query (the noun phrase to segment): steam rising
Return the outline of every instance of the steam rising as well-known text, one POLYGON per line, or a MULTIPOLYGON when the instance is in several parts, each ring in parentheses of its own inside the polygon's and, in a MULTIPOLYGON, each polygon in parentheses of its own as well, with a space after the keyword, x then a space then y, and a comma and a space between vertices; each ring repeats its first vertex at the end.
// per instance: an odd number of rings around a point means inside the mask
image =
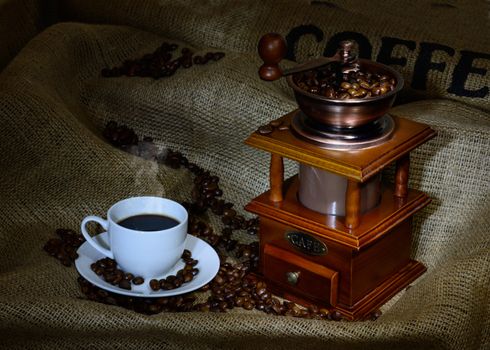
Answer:
POLYGON ((131 164, 132 167, 136 169, 135 174, 135 187, 140 188, 148 186, 148 182, 152 185, 151 192, 153 196, 166 197, 166 190, 159 176, 160 170, 158 163, 164 161, 166 154, 166 150, 159 151, 157 146, 149 139, 145 138, 143 141, 139 141, 137 145, 131 145, 127 148, 127 152, 136 156, 150 161, 145 164, 143 167, 136 157, 131 164))

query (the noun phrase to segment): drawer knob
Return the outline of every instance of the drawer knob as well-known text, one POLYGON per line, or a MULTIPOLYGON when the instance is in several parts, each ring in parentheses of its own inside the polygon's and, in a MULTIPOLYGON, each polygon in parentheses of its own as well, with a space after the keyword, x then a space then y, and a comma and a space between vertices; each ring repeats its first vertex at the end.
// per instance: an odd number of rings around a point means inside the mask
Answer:
POLYGON ((298 281, 300 274, 300 272, 298 271, 294 272, 287 272, 286 275, 288 283, 292 285, 296 285, 298 281))

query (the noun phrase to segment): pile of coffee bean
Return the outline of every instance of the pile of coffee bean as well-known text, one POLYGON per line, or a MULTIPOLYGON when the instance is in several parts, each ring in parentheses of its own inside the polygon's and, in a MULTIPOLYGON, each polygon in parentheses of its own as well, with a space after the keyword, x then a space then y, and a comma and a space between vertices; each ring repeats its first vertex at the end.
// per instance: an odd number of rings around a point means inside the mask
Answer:
POLYGON ((193 311, 196 298, 194 293, 168 297, 152 298, 131 297, 106 291, 93 285, 82 277, 78 277, 78 282, 82 292, 89 300, 111 305, 115 305, 136 311, 136 312, 146 314, 156 314, 162 312, 184 312, 193 311))
POLYGON ((145 280, 139 276, 135 277, 132 273, 129 273, 117 268, 117 263, 114 259, 108 258, 103 258, 91 264, 92 271, 99 276, 112 285, 116 285, 123 289, 131 290, 131 282, 137 285, 142 284, 145 280))
POLYGON ((222 264, 218 273, 211 283, 205 285, 195 292, 177 296, 156 298, 134 298, 106 291, 91 284, 82 277, 77 278, 82 292, 91 300, 112 305, 117 305, 146 314, 155 314, 163 311, 178 312, 194 311, 209 312, 224 312, 238 307, 248 310, 258 310, 269 314, 314 319, 323 319, 339 321, 343 318, 338 311, 331 312, 327 309, 311 305, 306 308, 286 300, 282 301, 269 292, 265 283, 248 274, 248 268, 242 264, 233 265, 228 263, 222 264), (196 303, 198 293, 209 293, 207 300, 202 303, 196 303))
POLYGON ((307 308, 301 307, 294 303, 287 301, 281 301, 275 297, 268 291, 266 283, 248 274, 248 270, 247 266, 240 264, 234 266, 228 263, 222 264, 218 273, 209 286, 211 293, 206 302, 194 306, 195 310, 203 311, 224 312, 235 307, 240 307, 247 310, 255 309, 270 314, 308 318, 340 320, 341 316, 337 311, 331 312, 327 309, 323 308, 319 308, 313 305, 307 308))
POLYGON ((164 290, 170 290, 178 288, 184 284, 192 281, 194 277, 199 273, 199 269, 195 267, 198 263, 198 260, 192 258, 192 254, 189 250, 185 249, 182 255, 182 259, 185 263, 185 267, 179 270, 176 275, 170 275, 163 279, 152 279, 149 283, 150 287, 153 291, 164 290))
MULTIPOLYGON (((123 271, 117 268, 117 263, 114 259, 108 258, 103 258, 91 264, 92 271, 109 283, 123 289, 131 290, 131 284, 140 285, 144 283, 144 278, 140 276, 134 276, 132 273, 123 271)), ((163 279, 158 280, 154 279, 150 280, 149 285, 152 290, 157 291, 161 289, 164 290, 171 290, 179 287, 183 284, 191 281, 200 271, 195 267, 198 263, 198 260, 192 259, 192 255, 190 251, 186 249, 182 255, 182 259, 185 263, 185 267, 178 271, 176 275, 170 275, 163 279)))
POLYGON ((178 57, 174 58, 172 53, 178 49, 178 44, 164 42, 152 53, 148 53, 137 59, 124 61, 122 65, 115 67, 102 69, 101 74, 104 77, 119 77, 124 75, 130 77, 138 76, 141 77, 151 77, 155 79, 159 79, 165 77, 172 76, 179 67, 188 68, 194 64, 199 65, 203 65, 211 61, 217 61, 223 58, 225 54, 222 52, 208 52, 203 55, 194 55, 194 52, 188 48, 182 48, 178 57))
POLYGON ((352 71, 348 73, 342 73, 340 69, 335 69, 336 65, 330 65, 325 68, 322 68, 299 73, 293 76, 294 83, 302 90, 331 99, 361 99, 379 96, 383 95, 395 89, 396 85, 396 78, 386 74, 381 75, 367 71, 352 71))
MULTIPOLYGON (((146 136, 141 142, 132 129, 125 126, 119 126, 114 122, 109 122, 103 135, 113 144, 122 149, 141 156, 151 154, 151 158, 174 169, 184 167, 195 176, 193 187, 191 191, 192 203, 183 203, 189 213, 189 233, 206 241, 219 253, 221 263, 219 271, 213 280, 195 292, 177 296, 156 298, 140 298, 126 296, 106 291, 93 285, 82 277, 77 278, 82 292, 90 300, 112 305, 116 305, 130 309, 140 313, 153 314, 164 312, 176 312, 199 311, 223 312, 238 307, 248 310, 259 310, 271 314, 307 318, 337 320, 343 319, 340 313, 312 305, 306 308, 289 301, 282 301, 270 293, 265 282, 259 280, 250 273, 257 270, 259 259, 259 242, 243 244, 232 238, 234 230, 244 230, 254 236, 258 230, 259 218, 246 219, 237 213, 233 204, 222 199, 223 192, 219 187, 219 178, 190 161, 179 152, 168 150, 158 153, 152 139, 146 136), (214 233, 212 227, 200 218, 208 210, 220 217, 225 226, 219 234, 214 233), (197 295, 201 293, 209 294, 205 302, 196 303, 197 295), (231 264, 225 261, 232 254, 240 261, 236 264, 231 264)), ((177 288, 175 281, 189 279, 197 263, 191 256, 187 250, 182 256, 187 266, 173 278, 150 282, 155 289, 177 288)), ((67 242, 78 242, 78 247, 84 240, 83 236, 70 230, 59 229, 61 233, 69 230, 70 234, 63 234, 67 242)), ((54 247, 62 246, 57 239, 52 239, 46 244, 48 252, 57 251, 54 247)), ((380 316, 380 310, 371 315, 373 320, 380 316)), ((134 276, 131 282, 144 283, 144 279, 135 281, 134 276)), ((71 263, 76 257, 72 255, 67 258, 71 263)))
POLYGON ((44 250, 50 255, 54 257, 60 261, 63 265, 68 267, 72 265, 73 261, 78 258, 78 254, 76 252, 79 247, 85 240, 83 236, 70 229, 63 229, 61 228, 56 230, 56 234, 60 237, 50 239, 44 246, 44 250))

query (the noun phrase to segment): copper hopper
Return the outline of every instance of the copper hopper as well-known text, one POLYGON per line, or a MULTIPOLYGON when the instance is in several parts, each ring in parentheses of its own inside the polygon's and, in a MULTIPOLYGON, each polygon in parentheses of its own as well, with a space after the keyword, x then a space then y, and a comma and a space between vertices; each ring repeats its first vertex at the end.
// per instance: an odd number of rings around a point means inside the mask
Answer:
MULTIPOLYGON (((337 52, 333 57, 324 57, 307 62, 288 70, 282 71, 278 64, 286 52, 286 44, 283 38, 275 33, 263 36, 259 44, 259 53, 265 62, 258 73, 263 80, 274 80, 286 75, 287 82, 292 89, 300 110, 292 119, 291 129, 297 137, 304 139, 319 147, 344 151, 350 151, 374 146, 389 140, 395 128, 394 121, 387 113, 393 103, 397 93, 402 89, 404 82, 402 76, 392 68, 376 62, 358 58, 356 43, 349 41, 342 41, 337 52)), ((321 214, 345 216, 345 196, 347 185, 346 178, 312 166, 300 164, 298 198, 302 205, 321 214)), ((379 175, 362 184, 362 195, 361 212, 365 212, 375 207, 379 202, 381 191, 381 176, 379 175)))

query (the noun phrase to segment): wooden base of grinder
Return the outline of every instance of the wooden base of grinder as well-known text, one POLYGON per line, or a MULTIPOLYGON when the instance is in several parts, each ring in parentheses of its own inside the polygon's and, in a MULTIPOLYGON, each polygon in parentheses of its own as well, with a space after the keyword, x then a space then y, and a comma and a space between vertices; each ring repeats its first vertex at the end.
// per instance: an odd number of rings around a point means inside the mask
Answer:
POLYGON ((412 215, 431 201, 423 192, 412 190, 402 204, 398 202, 389 186, 385 186, 380 205, 365 215, 360 226, 354 230, 346 228, 342 223, 342 218, 317 213, 300 205, 296 199, 298 180, 294 177, 285 182, 285 196, 283 202, 277 203, 270 202, 267 192, 253 200, 246 208, 260 216, 260 248, 259 277, 264 280, 275 294, 304 305, 312 304, 337 310, 347 319, 352 320, 364 319, 426 271, 422 264, 410 258, 412 215))

